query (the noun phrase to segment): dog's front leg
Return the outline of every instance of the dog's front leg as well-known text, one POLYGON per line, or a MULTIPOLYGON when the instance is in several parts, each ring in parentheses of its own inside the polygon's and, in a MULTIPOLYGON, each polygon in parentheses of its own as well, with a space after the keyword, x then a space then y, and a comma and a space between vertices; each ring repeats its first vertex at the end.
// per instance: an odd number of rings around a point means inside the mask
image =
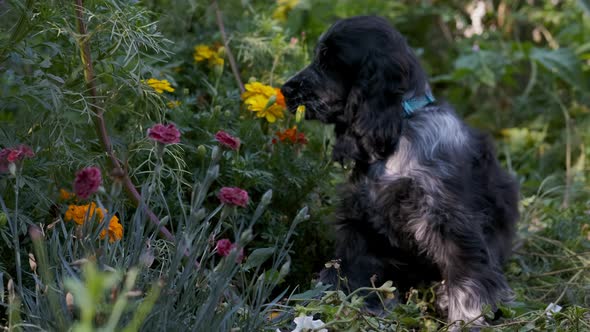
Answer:
MULTIPOLYGON (((387 262, 382 255, 388 252, 389 245, 386 237, 377 233, 369 221, 372 208, 368 199, 367 186, 348 184, 340 187, 342 200, 339 205, 336 215, 336 247, 335 258, 339 260, 337 264, 339 269, 335 269, 335 264, 331 264, 331 267, 327 268, 320 273, 320 280, 324 283, 331 284, 335 287, 339 286, 344 291, 349 292, 361 287, 372 287, 372 280, 377 287, 385 282, 385 266, 387 262)), ((371 295, 367 300, 376 304, 380 301, 371 295)))
POLYGON ((370 252, 368 244, 363 236, 355 229, 349 226, 343 225, 337 231, 338 238, 336 252, 335 256, 336 260, 327 266, 320 274, 320 279, 323 283, 338 286, 347 292, 349 292, 361 287, 371 287, 371 277, 376 276, 373 280, 378 284, 384 282, 383 278, 384 262, 383 260, 370 252))

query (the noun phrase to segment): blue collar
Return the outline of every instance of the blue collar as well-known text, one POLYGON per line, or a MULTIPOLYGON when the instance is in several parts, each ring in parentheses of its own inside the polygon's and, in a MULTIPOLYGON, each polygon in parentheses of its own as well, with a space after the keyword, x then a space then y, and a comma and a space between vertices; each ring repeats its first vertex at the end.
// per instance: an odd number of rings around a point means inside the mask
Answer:
POLYGON ((404 116, 409 117, 416 111, 428 105, 436 100, 432 94, 430 90, 427 90, 423 96, 419 96, 410 98, 403 101, 402 104, 404 111, 404 116))

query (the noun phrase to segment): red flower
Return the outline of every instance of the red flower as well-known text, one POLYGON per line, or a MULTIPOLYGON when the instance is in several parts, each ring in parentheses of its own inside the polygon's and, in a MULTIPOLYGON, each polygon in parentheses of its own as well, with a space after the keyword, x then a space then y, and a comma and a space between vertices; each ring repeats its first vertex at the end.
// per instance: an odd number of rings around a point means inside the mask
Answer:
POLYGON ((30 158, 35 155, 31 148, 26 145, 22 144, 21 145, 9 148, 5 148, 0 151, 0 172, 4 172, 8 170, 8 165, 11 163, 15 163, 20 161, 26 158, 30 158))
POLYGON ((100 170, 96 167, 88 167, 81 170, 76 173, 76 177, 74 183, 74 191, 76 195, 84 199, 86 199, 91 195, 96 192, 101 184, 102 180, 101 174, 100 170))
POLYGON ((246 191, 236 187, 222 187, 217 196, 223 204, 234 205, 244 207, 248 204, 249 199, 248 194, 246 191))
MULTIPOLYGON (((226 257, 230 254, 233 249, 237 248, 237 245, 226 238, 217 241, 216 247, 217 253, 221 256, 226 257)), ((239 250, 238 254, 236 258, 236 263, 240 263, 243 259, 244 257, 244 253, 243 248, 239 248, 239 250)))
POLYGON ((225 257, 229 255, 231 251, 233 245, 229 239, 221 239, 217 241, 216 247, 217 253, 221 256, 225 257))
POLYGON ((15 147, 11 148, 7 158, 8 161, 13 163, 21 160, 25 158, 25 157, 29 157, 29 158, 34 156, 34 153, 30 147, 21 144, 17 147, 15 147))
MULTIPOLYGON (((307 144, 308 142, 303 132, 298 132, 296 126, 295 125, 294 127, 287 129, 282 132, 279 131, 275 133, 281 142, 290 141, 291 143, 298 144, 307 144)), ((276 139, 272 141, 274 142, 272 143, 276 143, 276 139)))
POLYGON ((233 150, 238 150, 241 144, 239 138, 231 136, 231 135, 226 132, 222 131, 218 131, 215 135, 215 139, 221 144, 233 150))
POLYGON ((174 124, 162 125, 164 124, 155 124, 152 128, 148 129, 147 133, 149 138, 158 142, 165 144, 169 144, 176 143, 180 142, 180 133, 174 124))

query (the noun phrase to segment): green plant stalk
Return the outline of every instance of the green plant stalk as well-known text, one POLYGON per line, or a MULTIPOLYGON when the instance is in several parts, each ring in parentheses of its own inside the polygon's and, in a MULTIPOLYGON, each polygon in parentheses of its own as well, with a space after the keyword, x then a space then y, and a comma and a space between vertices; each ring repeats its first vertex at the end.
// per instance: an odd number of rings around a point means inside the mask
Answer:
POLYGON ((213 0, 212 4, 215 10, 216 15, 216 19, 221 36, 223 41, 224 47, 230 63, 231 68, 241 93, 245 92, 245 88, 239 73, 239 69, 237 63, 229 46, 229 41, 227 37, 224 25, 221 11, 218 4, 216 0, 213 0))
POLYGON ((35 254, 35 258, 38 266, 42 282, 47 288, 47 295, 51 309, 54 314, 55 320, 59 331, 67 331, 65 316, 64 318, 62 307, 58 298, 57 288, 55 284, 55 280, 49 266, 49 261, 44 242, 42 231, 36 226, 31 226, 29 229, 29 235, 32 241, 35 254))
MULTIPOLYGON (((137 206, 141 206, 141 196, 132 182, 128 174, 121 166, 112 149, 111 141, 107 132, 105 120, 103 115, 104 111, 93 104, 91 107, 95 115, 93 119, 96 131, 102 146, 108 157, 113 169, 113 174, 118 175, 128 195, 137 206)), ((88 35, 86 26, 83 17, 83 4, 82 0, 74 0, 78 31, 80 36, 77 40, 80 50, 84 73, 85 81, 91 95, 95 100, 98 96, 94 78, 94 72, 92 62, 90 45, 88 42, 88 35)), ((160 219, 144 204, 143 209, 148 216, 152 223, 156 225, 161 235, 168 241, 174 242, 174 237, 170 231, 164 226, 160 226, 160 219)))
POLYGON ((137 309, 131 321, 125 328, 122 332, 133 332, 138 331, 142 324, 145 319, 151 311, 157 300, 159 296, 161 287, 157 284, 153 285, 147 296, 142 302, 137 309))
POLYGON ((136 280, 139 273, 139 269, 133 268, 126 272, 127 274, 123 290, 119 294, 118 298, 113 306, 112 312, 110 316, 107 324, 105 328, 107 330, 112 331, 116 330, 117 324, 119 323, 120 319, 124 312, 128 302, 126 294, 132 290, 136 280))
POLYGON ((15 253, 16 273, 17 277, 18 291, 22 294, 23 290, 22 287, 22 273, 21 266, 20 247, 20 243, 17 218, 18 218, 18 209, 20 181, 20 172, 21 171, 17 170, 15 178, 15 204, 14 217, 11 221, 11 229, 13 237, 15 253))
POLYGON ((8 318, 8 327, 7 331, 11 332, 16 331, 21 331, 18 325, 20 324, 22 320, 20 316, 20 311, 19 309, 21 305, 21 300, 17 295, 14 289, 14 283, 12 279, 9 279, 8 284, 8 306, 7 310, 8 318))

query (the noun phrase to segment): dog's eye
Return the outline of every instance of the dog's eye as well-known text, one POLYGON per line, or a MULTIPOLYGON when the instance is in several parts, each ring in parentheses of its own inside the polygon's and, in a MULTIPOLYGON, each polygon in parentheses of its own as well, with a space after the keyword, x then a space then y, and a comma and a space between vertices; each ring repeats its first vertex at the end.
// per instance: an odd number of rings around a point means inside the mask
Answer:
POLYGON ((328 69, 329 66, 328 51, 327 47, 321 47, 317 53, 317 62, 320 68, 326 70, 324 69, 328 69))

